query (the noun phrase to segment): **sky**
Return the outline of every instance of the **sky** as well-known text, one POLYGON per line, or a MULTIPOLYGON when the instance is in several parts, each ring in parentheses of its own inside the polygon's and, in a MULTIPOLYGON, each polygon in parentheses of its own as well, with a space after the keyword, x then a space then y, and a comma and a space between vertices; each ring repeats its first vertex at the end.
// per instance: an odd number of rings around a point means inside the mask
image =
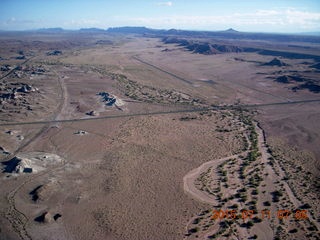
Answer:
POLYGON ((320 32, 320 0, 202 0, 174 0, 170 1, 152 0, 116 0, 112 1, 106 0, 0 0, 0 30, 30 30, 34 29, 60 27, 66 29, 75 29, 96 27, 106 29, 110 27, 131 26, 143 26, 151 28, 164 29, 213 30, 224 30, 230 28, 240 31, 255 32, 276 32, 289 33, 312 32, 320 32))

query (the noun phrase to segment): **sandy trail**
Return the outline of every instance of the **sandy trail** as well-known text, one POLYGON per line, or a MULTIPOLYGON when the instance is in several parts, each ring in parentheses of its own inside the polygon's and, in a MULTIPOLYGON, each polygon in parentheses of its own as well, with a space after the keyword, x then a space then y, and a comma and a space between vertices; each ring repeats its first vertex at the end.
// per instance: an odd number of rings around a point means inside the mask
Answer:
POLYGON ((213 169, 217 168, 218 165, 230 159, 237 158, 241 155, 247 153, 245 152, 243 153, 242 153, 219 159, 215 159, 208 162, 202 164, 202 165, 195 169, 191 170, 188 174, 184 176, 183 180, 184 184, 184 191, 192 196, 196 199, 204 203, 213 204, 218 204, 218 202, 210 195, 196 188, 194 183, 196 179, 200 176, 201 173, 205 171, 209 168, 212 167, 213 169))

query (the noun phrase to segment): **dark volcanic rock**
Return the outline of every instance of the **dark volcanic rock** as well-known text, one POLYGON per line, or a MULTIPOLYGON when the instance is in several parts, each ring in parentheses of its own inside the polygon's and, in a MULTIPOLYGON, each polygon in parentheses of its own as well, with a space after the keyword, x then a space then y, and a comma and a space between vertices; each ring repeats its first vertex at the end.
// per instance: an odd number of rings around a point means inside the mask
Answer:
POLYGON ((320 63, 316 63, 318 64, 315 64, 311 66, 310 67, 310 68, 314 68, 320 70, 320 63))
POLYGON ((277 82, 284 83, 302 82, 308 81, 308 79, 302 78, 304 77, 289 75, 285 75, 277 77, 275 81, 277 82))
POLYGON ((187 46, 189 45, 189 41, 185 39, 180 39, 172 37, 165 37, 167 38, 163 38, 162 41, 166 44, 179 44, 181 46, 187 46))
POLYGON ((25 58, 25 56, 23 55, 19 56, 18 56, 14 59, 20 60, 24 60, 25 58))
POLYGON ((99 92, 97 95, 101 96, 103 103, 104 101, 106 105, 109 106, 113 106, 116 102, 116 98, 115 98, 108 93, 106 92, 99 92))
POLYGON ((217 53, 219 52, 214 52, 210 45, 208 44, 189 44, 189 45, 185 47, 190 51, 195 52, 193 53, 206 54, 210 54, 217 53))
POLYGON ((13 158, 9 160, 2 163, 5 166, 3 172, 8 173, 12 173, 17 172, 17 169, 21 161, 22 160, 16 157, 13 157, 13 158))
POLYGON ((174 37, 168 37, 163 39, 163 42, 167 44, 177 44, 184 47, 189 51, 195 53, 207 55, 224 53, 239 52, 243 52, 243 49, 237 46, 232 45, 216 44, 212 44, 208 42, 202 42, 190 40, 176 38, 174 37))
POLYGON ((293 87, 292 90, 295 91, 305 89, 309 90, 311 92, 316 93, 320 93, 320 85, 317 84, 311 81, 309 81, 296 87, 293 87))
POLYGON ((111 45, 114 43, 110 40, 99 40, 95 43, 97 44, 104 45, 111 45))
POLYGON ((290 78, 287 76, 279 76, 281 77, 277 77, 275 81, 281 83, 290 83, 290 78))
POLYGON ((58 55, 62 55, 62 51, 58 50, 54 50, 54 51, 47 52, 47 55, 50 56, 58 55))
POLYGON ((24 84, 24 85, 17 89, 17 92, 21 92, 25 93, 34 92, 36 89, 29 85, 28 84, 24 84))
POLYGON ((10 69, 10 65, 5 65, 0 67, 0 71, 9 71, 10 69))
POLYGON ((261 64, 264 66, 279 66, 279 67, 283 66, 287 66, 289 65, 283 62, 277 58, 274 58, 274 59, 267 63, 261 64))
POLYGON ((239 53, 237 52, 242 52, 243 50, 243 49, 237 46, 231 45, 213 45, 214 48, 218 50, 218 51, 223 53, 234 52, 239 53))

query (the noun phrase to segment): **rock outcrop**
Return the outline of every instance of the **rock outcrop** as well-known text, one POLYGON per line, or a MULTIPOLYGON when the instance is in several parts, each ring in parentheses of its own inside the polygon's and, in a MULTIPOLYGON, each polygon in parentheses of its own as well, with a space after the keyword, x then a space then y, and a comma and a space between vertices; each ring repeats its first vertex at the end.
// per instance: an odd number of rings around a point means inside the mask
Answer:
POLYGON ((220 44, 214 44, 207 42, 203 42, 184 39, 181 39, 173 37, 168 37, 163 39, 163 42, 167 44, 177 44, 180 46, 182 46, 189 51, 195 53, 207 55, 218 54, 236 52, 236 53, 241 52, 243 52, 243 49, 239 47, 234 45, 220 44))
POLYGON ((280 67, 285 66, 290 66, 277 58, 275 58, 273 59, 269 62, 262 64, 264 66, 276 66, 280 67))

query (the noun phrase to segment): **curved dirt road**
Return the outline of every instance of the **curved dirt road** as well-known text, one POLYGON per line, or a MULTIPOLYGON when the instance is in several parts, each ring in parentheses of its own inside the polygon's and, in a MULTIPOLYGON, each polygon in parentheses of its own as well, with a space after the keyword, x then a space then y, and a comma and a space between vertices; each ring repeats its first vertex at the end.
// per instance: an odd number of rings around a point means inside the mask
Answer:
POLYGON ((216 200, 210 195, 196 188, 195 184, 195 180, 199 177, 202 172, 206 171, 209 167, 215 168, 220 164, 230 159, 239 157, 241 155, 247 153, 245 152, 242 153, 219 159, 215 159, 208 162, 204 163, 200 166, 199 167, 192 170, 184 176, 183 181, 184 186, 184 191, 192 196, 196 199, 204 203, 213 204, 217 204, 216 200))

